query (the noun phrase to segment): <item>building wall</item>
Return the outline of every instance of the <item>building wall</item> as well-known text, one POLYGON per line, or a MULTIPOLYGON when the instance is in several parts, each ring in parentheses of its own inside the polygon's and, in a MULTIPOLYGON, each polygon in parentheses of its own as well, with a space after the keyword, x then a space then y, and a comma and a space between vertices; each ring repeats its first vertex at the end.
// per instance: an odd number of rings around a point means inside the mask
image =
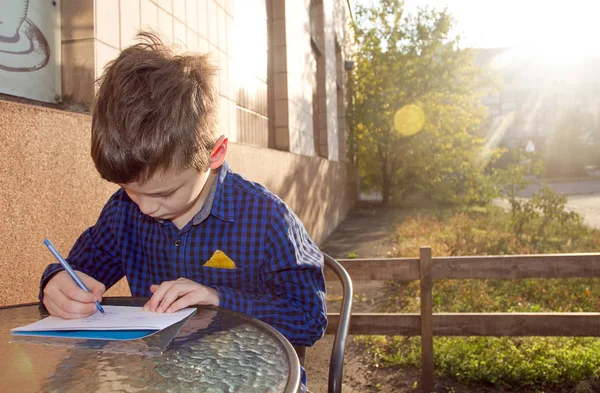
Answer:
POLYGON ((55 262, 43 244, 44 238, 49 238, 62 253, 67 254, 79 234, 96 220, 103 204, 116 189, 114 185, 102 181, 96 172, 89 154, 89 140, 90 116, 0 100, 0 131, 2 138, 0 145, 0 210, 3 218, 0 222, 0 234, 3 240, 0 244, 0 268, 4 270, 0 277, 0 305, 36 301, 40 277, 46 265, 55 262))
MULTIPOLYGON (((0 222, 0 267, 5 272, 0 277, 0 305, 11 304, 36 300, 39 278, 46 265, 54 262, 42 243, 46 236, 66 255, 81 231, 94 223, 103 205, 117 187, 100 179, 89 156, 90 107, 94 94, 94 80, 100 76, 105 65, 117 56, 120 50, 130 45, 138 29, 152 28, 163 36, 190 51, 210 52, 214 61, 219 65, 220 131, 229 137, 230 147, 227 160, 233 169, 251 180, 263 183, 284 199, 298 215, 315 241, 320 244, 345 216, 352 202, 348 193, 345 163, 339 153, 344 142, 343 133, 343 95, 339 95, 339 62, 336 58, 336 42, 340 43, 345 57, 347 45, 346 31, 350 15, 346 0, 316 0, 322 4, 324 21, 326 104, 327 156, 315 155, 312 103, 312 91, 306 81, 312 77, 307 56, 310 52, 309 1, 261 0, 81 0, 61 2, 62 66, 62 110, 0 100, 0 204, 3 218, 0 222), (257 26, 250 40, 240 41, 244 25, 257 26), (236 8, 241 11, 248 1, 259 6, 238 13, 236 30, 236 8), (251 52, 241 50, 245 45, 252 45, 251 52)), ((129 294, 124 281, 108 294, 129 294)))
POLYGON ((89 107, 94 96, 94 80, 101 75, 106 64, 117 56, 119 51, 132 44, 138 30, 155 30, 165 39, 190 52, 208 52, 219 67, 220 128, 231 140, 260 147, 271 147, 307 156, 319 155, 335 161, 340 160, 340 133, 338 110, 338 73, 344 69, 337 66, 336 42, 340 49, 342 59, 346 59, 349 46, 348 29, 351 16, 347 0, 123 0, 62 2, 62 28, 63 98, 65 102, 89 107), (316 107, 319 113, 314 114, 312 82, 316 72, 312 57, 310 26, 312 22, 310 12, 311 3, 315 3, 318 41, 322 56, 317 83, 320 91, 316 107), (319 130, 313 128, 313 116, 319 117, 319 130), (269 120, 272 128, 269 132, 269 120))
MULTIPOLYGON (((0 100, 0 132, 2 136, 0 147, 0 203, 2 215, 0 222, 0 268, 3 273, 0 277, 0 305, 36 301, 40 277, 46 265, 56 262, 41 242, 47 237, 66 255, 81 232, 95 222, 103 205, 118 187, 99 178, 89 154, 89 132, 92 116, 0 100)), ((309 157, 263 148, 231 143, 227 161, 233 169, 251 180, 263 183, 286 201, 300 218, 315 241, 320 244, 345 216, 350 203, 346 195, 346 174, 344 164, 317 157, 309 157)), ((125 281, 110 290, 109 295, 129 295, 125 281)))
POLYGON ((232 58, 233 48, 233 0, 127 0, 106 0, 100 1, 84 0, 62 2, 62 32, 63 100, 68 103, 82 104, 89 107, 94 97, 94 82, 102 73, 107 63, 118 56, 119 51, 135 43, 135 35, 140 30, 152 30, 160 34, 165 41, 174 43, 184 50, 192 52, 211 53, 213 62, 220 68, 217 86, 220 98, 220 122, 222 130, 233 141, 237 141, 237 133, 229 131, 236 129, 236 109, 235 66, 232 58))
MULTIPOLYGON (((478 49, 476 60, 478 64, 491 67, 498 77, 499 88, 485 96, 481 103, 487 107, 491 125, 488 132, 503 145, 513 148, 523 147, 532 142, 537 152, 544 152, 547 143, 559 126, 573 114, 579 114, 582 118, 587 115, 594 119, 600 119, 600 100, 597 93, 600 89, 600 62, 597 58, 575 59, 565 58, 562 63, 550 65, 540 61, 537 53, 523 51, 517 48, 478 49)), ((588 136, 589 129, 582 129, 580 135, 588 136)), ((595 129, 600 123, 596 122, 595 129)))

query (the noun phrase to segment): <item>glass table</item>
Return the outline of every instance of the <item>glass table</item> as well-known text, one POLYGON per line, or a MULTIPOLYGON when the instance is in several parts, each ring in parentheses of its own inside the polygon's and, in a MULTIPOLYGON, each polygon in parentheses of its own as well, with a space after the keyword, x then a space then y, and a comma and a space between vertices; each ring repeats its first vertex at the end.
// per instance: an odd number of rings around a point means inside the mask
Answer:
MULTIPOLYGON (((115 341, 16 336, 11 335, 10 329, 31 323, 49 315, 40 303, 0 307, 0 391, 33 392, 180 392, 227 393, 231 392, 258 393, 298 392, 300 385, 300 367, 298 358, 291 344, 271 326, 243 314, 220 308, 199 306, 195 314, 177 324, 146 338, 128 341, 115 341)), ((146 298, 103 298, 103 305, 117 305, 142 306, 146 298)))

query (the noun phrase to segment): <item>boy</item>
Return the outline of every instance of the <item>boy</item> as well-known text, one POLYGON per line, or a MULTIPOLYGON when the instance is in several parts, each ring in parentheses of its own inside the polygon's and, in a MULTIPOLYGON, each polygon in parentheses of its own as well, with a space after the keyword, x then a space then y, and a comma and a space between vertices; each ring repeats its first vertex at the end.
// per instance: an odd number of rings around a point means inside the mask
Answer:
POLYGON ((192 305, 215 305, 246 313, 275 327, 293 344, 310 346, 323 335, 326 325, 325 292, 322 255, 299 220, 281 200, 265 188, 231 172, 224 160, 227 152, 227 138, 215 138, 217 103, 213 85, 215 70, 204 56, 175 55, 155 36, 149 33, 140 33, 141 42, 125 50, 107 67, 100 84, 93 110, 91 155, 98 171, 103 178, 122 187, 107 202, 96 224, 79 237, 67 259, 92 292, 80 290, 58 264, 49 265, 42 277, 40 297, 50 314, 66 318, 82 318, 96 312, 94 301, 101 300, 104 291, 126 275, 133 296, 150 297, 144 309, 156 312, 173 312, 192 305))

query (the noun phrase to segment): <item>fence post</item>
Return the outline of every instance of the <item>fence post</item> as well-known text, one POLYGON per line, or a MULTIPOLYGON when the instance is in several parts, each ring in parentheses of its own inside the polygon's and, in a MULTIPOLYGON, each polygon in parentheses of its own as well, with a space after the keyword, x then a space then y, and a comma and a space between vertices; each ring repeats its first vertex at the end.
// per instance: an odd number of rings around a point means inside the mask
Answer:
POLYGON ((420 298, 421 344, 422 360, 421 385, 424 392, 432 392, 434 387, 433 354, 432 306, 432 287, 433 285, 431 271, 432 253, 430 247, 420 247, 420 254, 419 264, 420 276, 420 298))

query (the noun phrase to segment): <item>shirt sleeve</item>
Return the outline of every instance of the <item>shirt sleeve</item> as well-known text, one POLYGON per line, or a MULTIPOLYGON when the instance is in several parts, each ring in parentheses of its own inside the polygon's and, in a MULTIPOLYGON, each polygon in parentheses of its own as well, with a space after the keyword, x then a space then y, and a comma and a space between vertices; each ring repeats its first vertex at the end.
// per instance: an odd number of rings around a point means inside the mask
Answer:
MULTIPOLYGON (((117 256, 119 248, 117 242, 118 223, 121 189, 111 197, 104 207, 95 225, 89 228, 81 234, 66 259, 73 269, 84 273, 103 283, 108 289, 124 276, 123 265, 117 256)), ((47 266, 42 276, 40 284, 39 300, 43 301, 43 290, 51 278, 57 273, 64 270, 58 262, 47 266)))
POLYGON ((327 324, 325 298, 325 283, 323 273, 323 256, 315 243, 311 240, 299 219, 284 203, 279 202, 270 218, 270 223, 265 242, 265 258, 260 271, 262 292, 250 294, 229 287, 219 286, 214 287, 219 292, 220 306, 246 313, 271 325, 284 335, 292 344, 310 346, 323 336, 327 324))

